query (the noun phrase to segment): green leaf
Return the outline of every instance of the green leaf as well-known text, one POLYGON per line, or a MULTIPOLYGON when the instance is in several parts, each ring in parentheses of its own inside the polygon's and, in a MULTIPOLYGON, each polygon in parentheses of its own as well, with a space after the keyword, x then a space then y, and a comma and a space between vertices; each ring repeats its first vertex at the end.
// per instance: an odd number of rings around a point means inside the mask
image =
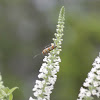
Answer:
POLYGON ((7 94, 10 89, 8 87, 4 87, 2 90, 7 94))
POLYGON ((16 89, 18 89, 18 87, 15 87, 13 88, 8 91, 8 95, 12 94, 12 92, 16 89))
POLYGON ((13 100, 13 95, 11 93, 9 96, 9 100, 13 100))
POLYGON ((0 92, 0 96, 6 96, 6 91, 3 89, 1 89, 0 92))

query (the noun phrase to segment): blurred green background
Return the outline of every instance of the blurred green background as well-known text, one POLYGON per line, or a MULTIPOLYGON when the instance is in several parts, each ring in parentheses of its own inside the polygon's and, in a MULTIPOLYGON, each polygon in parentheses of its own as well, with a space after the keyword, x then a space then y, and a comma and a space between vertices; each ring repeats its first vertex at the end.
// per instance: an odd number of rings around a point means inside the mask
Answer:
POLYGON ((58 16, 61 6, 65 6, 66 13, 66 17, 63 41, 62 47, 61 58, 62 62, 60 64, 60 71, 58 74, 58 78, 54 89, 52 94, 51 95, 51 100, 76 100, 79 92, 79 90, 87 76, 87 74, 90 70, 92 68, 92 64, 94 60, 98 54, 100 50, 100 0, 8 0, 0 0, 0 71, 2 75, 4 83, 4 85, 9 87, 10 88, 17 86, 20 88, 14 92, 14 100, 28 100, 29 97, 32 96, 32 89, 39 73, 39 70, 42 63, 43 56, 41 55, 33 59, 33 57, 41 52, 45 46, 51 43, 55 33, 58 16))

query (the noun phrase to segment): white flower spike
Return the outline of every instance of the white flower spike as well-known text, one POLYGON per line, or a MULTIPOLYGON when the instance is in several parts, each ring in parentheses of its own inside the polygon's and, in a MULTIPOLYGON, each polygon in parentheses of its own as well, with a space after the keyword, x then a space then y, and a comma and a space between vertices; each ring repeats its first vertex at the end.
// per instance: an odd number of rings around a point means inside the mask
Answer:
POLYGON ((29 100, 50 100, 50 93, 51 95, 53 88, 54 90, 54 85, 57 79, 57 72, 59 72, 59 62, 61 62, 61 60, 59 56, 59 54, 61 50, 61 46, 63 39, 62 40, 63 32, 64 25, 65 15, 65 10, 63 6, 60 11, 59 17, 58 19, 58 23, 56 31, 58 33, 53 34, 55 35, 55 38, 53 38, 54 43, 57 47, 48 53, 48 56, 45 56, 45 58, 43 60, 44 63, 42 65, 39 71, 41 73, 38 76, 38 78, 41 80, 36 80, 36 84, 32 90, 34 91, 33 95, 35 96, 35 99, 34 99, 31 97, 30 96, 29 100))
POLYGON ((88 78, 86 78, 85 82, 83 84, 84 88, 82 87, 81 86, 80 92, 78 96, 78 99, 76 100, 92 100, 93 98, 93 96, 97 96, 99 99, 100 95, 100 52, 98 57, 97 57, 92 65, 93 65, 93 67, 89 73, 88 74, 88 78))

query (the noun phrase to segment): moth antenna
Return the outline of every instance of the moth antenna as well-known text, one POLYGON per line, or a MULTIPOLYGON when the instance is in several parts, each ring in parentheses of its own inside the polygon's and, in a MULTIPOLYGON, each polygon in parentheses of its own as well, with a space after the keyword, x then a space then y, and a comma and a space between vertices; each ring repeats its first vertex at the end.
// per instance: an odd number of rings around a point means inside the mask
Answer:
POLYGON ((38 54, 33 57, 33 59, 42 54, 42 53, 38 54))

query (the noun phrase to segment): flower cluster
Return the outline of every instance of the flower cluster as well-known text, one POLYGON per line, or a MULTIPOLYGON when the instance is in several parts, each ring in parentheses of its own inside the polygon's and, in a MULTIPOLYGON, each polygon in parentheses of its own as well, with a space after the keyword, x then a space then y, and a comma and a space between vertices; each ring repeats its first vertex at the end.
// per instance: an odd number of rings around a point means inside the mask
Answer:
POLYGON ((45 56, 45 58, 43 60, 44 63, 42 65, 39 71, 41 73, 38 76, 38 78, 41 80, 36 80, 36 83, 33 89, 34 93, 33 93, 36 99, 34 99, 31 97, 30 96, 29 100, 50 100, 50 94, 51 94, 54 87, 55 81, 56 83, 57 75, 56 75, 58 71, 59 73, 59 62, 61 62, 61 60, 59 56, 60 50, 61 52, 61 48, 62 40, 64 39, 61 39, 63 35, 64 21, 65 10, 63 6, 60 11, 59 17, 58 19, 58 23, 56 31, 58 33, 55 33, 55 37, 57 38, 53 38, 54 43, 52 44, 55 44, 57 47, 48 53, 48 56, 45 56))
POLYGON ((93 64, 93 68, 91 70, 88 74, 88 78, 86 78, 85 82, 83 84, 84 88, 82 87, 81 86, 80 92, 78 97, 80 98, 76 100, 85 100, 83 99, 88 100, 92 100, 93 98, 93 96, 97 96, 99 99, 100 95, 100 52, 99 55, 95 60, 93 64))

